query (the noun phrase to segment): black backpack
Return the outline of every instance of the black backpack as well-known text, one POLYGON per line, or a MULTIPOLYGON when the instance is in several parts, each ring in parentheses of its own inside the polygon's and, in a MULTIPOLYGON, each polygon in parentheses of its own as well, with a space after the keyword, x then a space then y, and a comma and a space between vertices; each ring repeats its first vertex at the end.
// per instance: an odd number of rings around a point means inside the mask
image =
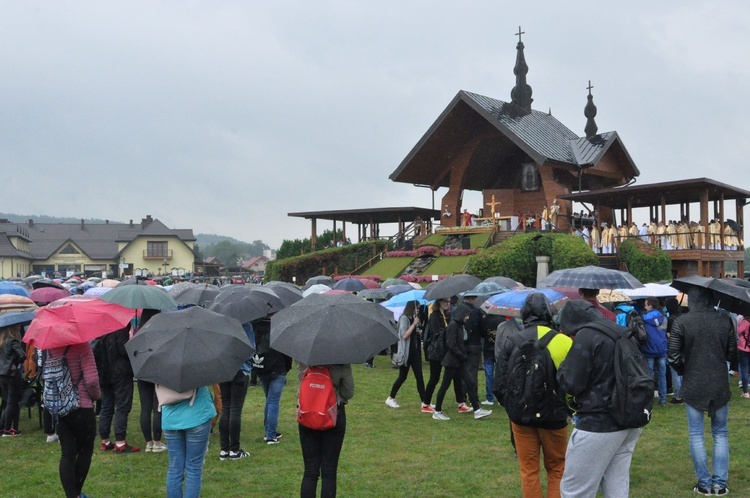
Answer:
POLYGON ((507 336, 513 343, 513 350, 508 361, 508 367, 503 404, 510 420, 517 424, 527 426, 542 426, 547 423, 565 418, 565 410, 556 379, 556 370, 548 348, 549 343, 557 335, 557 331, 551 329, 540 339, 527 339, 518 333, 507 336))
POLYGON ((442 361, 447 351, 445 339, 445 334, 446 328, 439 327, 434 331, 430 326, 429 331, 429 344, 427 347, 426 356, 429 361, 442 361))
POLYGON ((610 414, 618 425, 624 428, 635 428, 642 427, 648 424, 650 420, 653 406, 655 383, 650 373, 648 365, 640 349, 636 330, 629 328, 624 331, 617 331, 613 330, 603 323, 591 323, 586 326, 602 332, 608 337, 615 342, 614 357, 614 366, 615 382, 614 391, 608 408, 610 414))
POLYGON ((633 309, 626 313, 623 311, 618 311, 618 315, 622 315, 625 314, 624 323, 618 320, 618 324, 623 326, 629 330, 635 337, 639 344, 643 345, 648 341, 648 333, 642 315, 633 309))

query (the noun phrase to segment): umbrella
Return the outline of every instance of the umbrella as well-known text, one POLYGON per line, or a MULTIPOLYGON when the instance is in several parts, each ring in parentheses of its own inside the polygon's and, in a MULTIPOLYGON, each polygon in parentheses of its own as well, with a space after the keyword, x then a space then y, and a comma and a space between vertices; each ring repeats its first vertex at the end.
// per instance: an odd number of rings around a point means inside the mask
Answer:
POLYGON ((409 285, 413 288, 419 290, 423 289, 423 287, 419 284, 415 282, 409 282, 408 285, 409 285))
POLYGON ((398 278, 387 278, 382 284, 382 288, 386 288, 393 285, 408 285, 408 281, 398 278))
POLYGON ((525 287, 521 284, 508 277, 497 276, 495 277, 490 277, 485 279, 484 282, 493 282, 501 286, 510 289, 517 288, 521 288, 525 287))
POLYGON ((328 285, 326 286, 332 287, 335 282, 333 278, 325 275, 316 276, 312 277, 307 280, 305 285, 308 286, 319 284, 328 285))
POLYGON ((231 380, 237 373, 241 366, 253 353, 253 349, 241 324, 236 320, 199 307, 192 307, 180 311, 161 313, 151 318, 125 346, 135 375, 138 379, 160 384, 179 392, 231 380))
POLYGON ((355 292, 363 290, 368 287, 359 279, 354 278, 350 277, 346 277, 336 282, 332 287, 332 289, 337 290, 342 290, 350 292, 355 292))
POLYGON ((70 292, 66 289, 54 287, 39 287, 31 291, 30 298, 31 300, 38 304, 45 305, 56 300, 70 296, 70 292))
POLYGON ((727 219, 725 223, 725 224, 730 226, 735 233, 735 234, 739 234, 742 232, 739 225, 735 220, 731 219, 727 219))
POLYGON ((59 289, 64 289, 61 283, 55 281, 50 279, 38 279, 31 283, 32 289, 38 289, 46 287, 58 288, 59 289))
POLYGON ((38 307, 36 303, 28 297, 12 294, 0 294, 0 314, 17 312, 22 311, 32 311, 37 309, 38 307))
POLYGON ((132 310, 117 304, 105 302, 98 298, 80 298, 74 299, 68 298, 59 300, 44 308, 40 309, 23 338, 23 342, 30 343, 32 340, 38 349, 46 349, 83 343, 123 328, 129 324, 133 316, 132 310))
POLYGON ((174 297, 174 298, 178 305, 183 306, 193 305, 207 308, 211 306, 218 295, 219 295, 220 291, 217 286, 207 286, 191 284, 191 287, 184 290, 174 297))
POLYGON ((481 280, 471 275, 463 274, 448 277, 432 284, 427 291, 424 298, 431 301, 432 300, 448 298, 473 288, 481 282, 481 280))
POLYGON ((532 293, 539 292, 545 295, 549 301, 554 314, 558 313, 569 299, 561 293, 551 289, 545 288, 540 289, 530 288, 516 289, 489 297, 479 308, 489 314, 516 317, 520 317, 521 309, 528 295, 532 293))
POLYGON ((399 294, 394 296, 387 301, 380 304, 389 308, 399 306, 405 306, 407 302, 413 301, 417 301, 420 305, 424 305, 430 302, 423 298, 426 291, 422 290, 411 290, 411 291, 399 294))
POLYGON ((377 282, 376 281, 371 279, 363 278, 364 279, 359 279, 361 283, 363 283, 367 289, 377 289, 381 288, 381 285, 377 282))
POLYGON ((99 297, 105 294, 111 290, 113 289, 110 287, 93 287, 88 289, 82 294, 85 296, 99 297))
MULTIPOLYGON (((209 308, 212 311, 235 319, 242 323, 250 322, 264 317, 273 312, 274 306, 273 296, 269 293, 261 292, 252 292, 250 287, 244 286, 233 286, 220 291, 209 308)), ((278 301, 278 297, 274 298, 278 301)))
POLYGON ((136 285, 145 285, 156 286, 156 282, 150 279, 142 279, 137 277, 133 277, 123 281, 117 287, 123 286, 136 285))
POLYGON ((119 280, 111 279, 104 279, 97 283, 98 288, 99 287, 105 287, 112 288, 116 287, 121 283, 119 280))
POLYGON ((329 295, 340 295, 349 293, 350 294, 351 292, 346 290, 340 289, 331 289, 320 294, 329 295))
POLYGON ((281 311, 272 317, 270 347, 308 365, 320 365, 362 363, 373 355, 396 342, 398 338, 395 321, 391 312, 379 305, 349 294, 335 295, 322 295, 314 294, 281 311))
POLYGON ((5 313, 0 315, 0 328, 6 327, 19 324, 23 324, 24 325, 29 323, 35 318, 36 314, 35 312, 27 311, 25 312, 13 312, 5 313))
POLYGON ((279 298, 282 302, 283 306, 285 307, 289 306, 302 299, 303 299, 302 293, 300 289, 292 290, 286 286, 275 284, 268 284, 262 288, 268 289, 274 292, 279 298))
POLYGON ((179 306, 172 297, 162 288, 145 285, 121 285, 101 296, 101 299, 107 302, 119 304, 128 308, 135 309, 152 309, 159 310, 176 308, 179 306))
POLYGON ((632 300, 628 295, 626 291, 628 291, 631 289, 622 290, 618 290, 602 289, 596 296, 598 303, 612 303, 631 302, 632 300))
POLYGON ((379 289, 367 289, 363 290, 358 293, 359 297, 370 300, 377 301, 384 301, 391 298, 393 294, 390 290, 381 288, 379 289))
POLYGON ((0 284, 0 294, 11 294, 20 296, 29 297, 30 293, 24 288, 19 285, 14 284, 7 281, 2 281, 0 284))
POLYGON ((471 297, 477 297, 477 305, 479 305, 485 301, 489 297, 496 294, 508 291, 509 289, 495 282, 490 281, 490 282, 485 281, 479 283, 472 289, 461 294, 464 298, 471 297))
POLYGON ((245 289, 249 289, 250 293, 260 293, 265 294, 265 299, 270 303, 271 307, 270 313, 275 313, 286 307, 284 301, 279 297, 277 293, 273 290, 265 286, 254 285, 249 287, 243 286, 245 289))
POLYGON ((742 287, 750 288, 750 281, 744 279, 732 277, 733 278, 725 278, 724 281, 730 284, 742 287))
POLYGON ((415 290, 415 288, 410 285, 406 284, 407 285, 400 284, 402 285, 391 285, 386 287, 386 289, 395 295, 398 294, 415 290))
POLYGON ((571 268, 556 270, 543 279, 540 283, 540 287, 552 287, 559 286, 592 289, 623 289, 627 288, 634 289, 644 285, 629 273, 595 266, 584 266, 586 267, 571 268))
POLYGON ((303 297, 306 297, 312 294, 319 294, 331 290, 330 286, 323 284, 314 284, 307 289, 303 291, 303 297))
POLYGON ((693 275, 673 280, 671 285, 680 291, 687 293, 691 287, 700 287, 710 290, 716 305, 728 311, 740 314, 747 316, 750 315, 750 288, 736 286, 728 283, 720 279, 693 275))
MULTIPOLYGON (((175 298, 183 292, 191 288, 198 287, 202 287, 202 285, 190 282, 184 281, 186 282, 180 282, 171 286, 168 290, 169 294, 174 298, 175 298)), ((218 288, 216 286, 211 286, 218 288)))
POLYGON ((298 286, 292 283, 280 281, 271 281, 266 284, 266 286, 271 287, 281 286, 289 289, 295 292, 302 293, 302 289, 298 286))
POLYGON ((629 289, 621 289, 623 293, 633 300, 642 299, 652 297, 674 297, 678 295, 679 291, 673 287, 668 285, 652 283, 645 283, 643 288, 629 289))

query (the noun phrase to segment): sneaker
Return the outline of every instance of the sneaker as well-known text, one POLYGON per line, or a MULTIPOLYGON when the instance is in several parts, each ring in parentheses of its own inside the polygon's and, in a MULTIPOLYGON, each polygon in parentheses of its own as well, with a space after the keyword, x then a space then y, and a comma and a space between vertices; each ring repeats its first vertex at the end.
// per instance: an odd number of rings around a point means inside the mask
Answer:
POLYGON ((696 484, 693 489, 694 492, 700 494, 707 496, 709 496, 713 495, 713 489, 711 488, 705 488, 701 486, 699 485, 701 484, 696 484))
POLYGON ((744 393, 740 396, 743 398, 750 398, 750 393, 744 393))
POLYGON ((279 444, 280 440, 279 437, 277 437, 270 439, 266 439, 266 444, 269 445, 279 444))
MULTIPOLYGON (((276 439, 280 439, 282 436, 282 434, 278 432, 276 432, 275 440, 276 439)), ((264 442, 268 442, 269 440, 268 438, 264 436, 264 442)))
POLYGON ((492 414, 492 410, 489 410, 481 408, 479 410, 475 411, 474 416, 475 419, 480 419, 488 416, 492 414))
POLYGON ((114 451, 115 454, 121 454, 139 452, 140 448, 135 446, 131 446, 126 442, 122 445, 115 444, 114 451))
POLYGON ((219 458, 220 461, 224 461, 228 459, 229 457, 229 452, 227 451, 222 451, 224 450, 220 451, 219 458))
POLYGON ((152 441, 148 441, 145 448, 145 452, 152 452, 153 450, 154 442, 152 441))
POLYGON ((728 495, 729 491, 727 487, 714 484, 712 488, 713 494, 714 495, 728 495))
POLYGON ((230 451, 228 457, 231 460, 236 460, 249 457, 250 455, 249 453, 241 449, 240 450, 236 452, 230 451))
POLYGON ((385 402, 386 405, 392 408, 400 408, 400 406, 396 400, 395 398, 389 397, 388 397, 385 402))
POLYGON ((684 404, 684 400, 682 398, 676 397, 669 401, 670 404, 684 404))
POLYGON ((430 405, 422 404, 421 411, 423 413, 435 413, 435 408, 430 405))
POLYGON ((46 441, 47 443, 58 442, 59 440, 59 436, 56 434, 52 434, 47 436, 46 441))
POLYGON ((450 418, 441 411, 436 411, 432 414, 432 418, 435 420, 450 420, 450 418))
POLYGON ((100 446, 100 450, 103 451, 107 451, 112 450, 115 448, 115 444, 111 441, 107 442, 108 443, 101 442, 100 446))
POLYGON ((486 400, 484 401, 482 401, 481 404, 486 406, 490 406, 494 405, 494 401, 486 400))
POLYGON ((465 404, 467 403, 460 403, 458 407, 458 412, 461 413, 468 413, 473 411, 473 408, 472 408, 465 404))
POLYGON ((21 436, 22 432, 12 428, 10 430, 6 430, 2 435, 2 437, 12 437, 21 436))
POLYGON ((153 443, 152 452, 155 453, 159 453, 167 450, 167 446, 164 442, 160 441, 154 441, 153 443))

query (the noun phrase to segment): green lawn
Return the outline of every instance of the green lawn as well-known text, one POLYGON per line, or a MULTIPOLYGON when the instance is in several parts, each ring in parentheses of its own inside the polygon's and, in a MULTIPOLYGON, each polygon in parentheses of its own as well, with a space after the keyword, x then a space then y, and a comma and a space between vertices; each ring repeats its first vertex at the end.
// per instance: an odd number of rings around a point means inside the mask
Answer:
POLYGON ((470 256, 440 256, 433 261, 429 266, 425 268, 422 274, 427 275, 450 275, 460 273, 462 273, 467 262, 470 256))
MULTIPOLYGON (((387 408, 384 403, 396 374, 386 357, 378 356, 375 370, 354 365, 356 393, 347 408, 348 428, 339 468, 339 496, 372 497, 422 496, 427 497, 521 497, 517 466, 509 440, 509 424, 502 408, 497 406, 490 417, 476 422, 470 414, 456 414, 450 390, 445 409, 452 420, 440 423, 421 411, 412 375, 399 392, 400 409, 387 408)), ((296 379, 290 375, 289 385, 284 389, 279 429, 284 435, 279 445, 267 446, 262 442, 263 396, 261 388, 250 388, 244 410, 242 444, 252 457, 239 461, 218 461, 218 435, 213 434, 204 471, 203 497, 296 497, 302 472, 302 461, 295 420, 296 379)), ((636 449, 631 470, 631 497, 690 497, 695 479, 689 452, 684 406, 656 407, 652 423, 646 427, 636 449)), ((0 460, 5 470, 1 495, 11 497, 61 496, 58 474, 59 444, 47 444, 34 415, 29 419, 24 408, 21 418, 22 437, 0 439, 0 460)), ((93 498, 142 496, 147 497, 164 496, 164 482, 168 460, 167 453, 117 455, 96 450, 84 491, 93 498)), ((733 398, 730 408, 730 488, 732 496, 750 496, 750 476, 747 471, 750 448, 747 430, 750 419, 750 400, 740 399, 733 379, 733 398)), ((129 424, 129 443, 143 446, 137 420, 137 396, 129 424)), ((480 394, 485 387, 480 380, 480 394)))
POLYGON ((384 281, 387 279, 399 276, 404 270, 415 258, 411 257, 384 257, 371 267, 361 273, 361 275, 379 275, 384 281))

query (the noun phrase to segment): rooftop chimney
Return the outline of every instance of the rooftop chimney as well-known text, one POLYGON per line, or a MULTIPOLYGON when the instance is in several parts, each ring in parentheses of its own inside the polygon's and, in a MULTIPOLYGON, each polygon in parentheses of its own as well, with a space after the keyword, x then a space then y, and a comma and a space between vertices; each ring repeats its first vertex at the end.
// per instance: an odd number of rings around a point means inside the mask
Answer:
POLYGON ((81 219, 81 230, 84 230, 84 219, 81 219))
POLYGON ((28 222, 29 227, 33 227, 34 226, 34 222, 33 219, 29 219, 28 222))
POLYGON ((144 229, 153 221, 153 219, 151 215, 147 215, 146 218, 142 218, 141 225, 143 230, 144 229))

